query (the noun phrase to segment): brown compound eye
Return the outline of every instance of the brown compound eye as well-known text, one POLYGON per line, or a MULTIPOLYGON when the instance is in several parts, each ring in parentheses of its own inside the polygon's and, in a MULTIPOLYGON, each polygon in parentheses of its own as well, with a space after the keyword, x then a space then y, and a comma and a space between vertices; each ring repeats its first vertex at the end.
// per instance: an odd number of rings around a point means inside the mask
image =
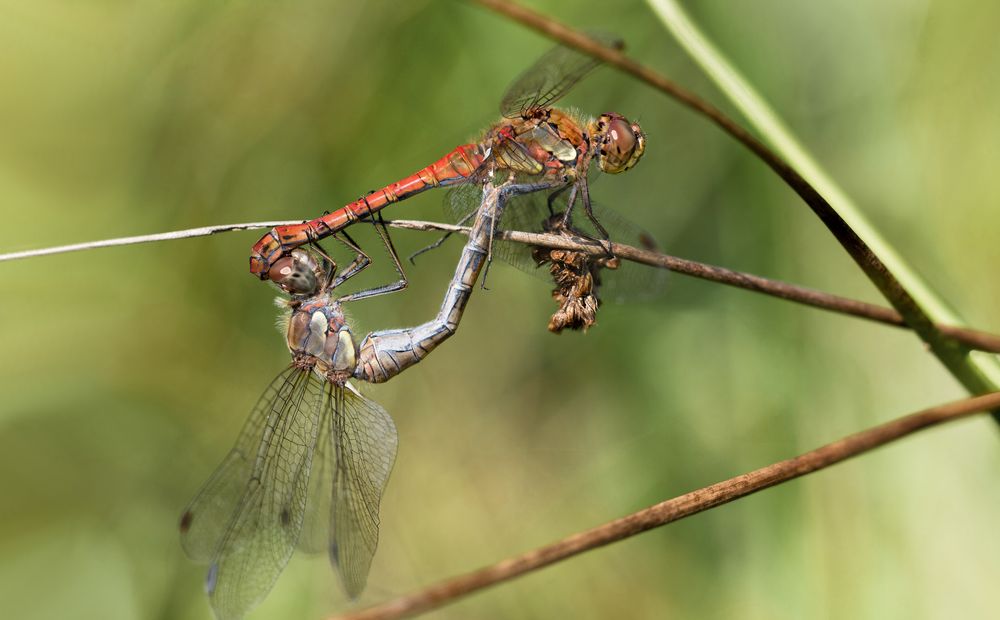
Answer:
POLYGON ((604 172, 615 174, 623 172, 634 166, 644 153, 645 143, 645 137, 637 123, 630 122, 619 114, 609 113, 601 116, 598 127, 602 128, 603 140, 599 157, 599 165, 604 172))
POLYGON ((293 295, 302 295, 313 294, 319 290, 319 283, 314 272, 302 261, 297 260, 292 256, 286 256, 276 261, 268 271, 268 278, 283 290, 293 295))
POLYGON ((269 279, 275 282, 281 282, 293 272, 294 268, 294 260, 290 255, 279 259, 271 266, 267 274, 269 279))

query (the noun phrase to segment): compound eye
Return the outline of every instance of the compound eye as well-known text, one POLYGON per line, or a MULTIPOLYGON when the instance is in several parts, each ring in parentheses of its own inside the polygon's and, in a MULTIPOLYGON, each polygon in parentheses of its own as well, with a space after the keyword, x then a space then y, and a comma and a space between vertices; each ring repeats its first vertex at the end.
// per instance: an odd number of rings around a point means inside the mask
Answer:
POLYGON ((609 113, 601 118, 606 127, 603 133, 605 137, 600 156, 600 166, 605 172, 615 174, 623 172, 635 165, 644 152, 644 137, 639 126, 616 114, 609 113))
POLYGON ((293 295, 303 295, 315 293, 319 288, 319 284, 315 274, 303 261, 296 260, 293 256, 286 256, 276 261, 268 271, 268 278, 283 290, 293 295))
POLYGON ((620 157, 627 160, 635 148, 637 141, 635 136, 629 123, 623 119, 617 118, 610 123, 608 131, 608 142, 607 147, 613 151, 620 157))

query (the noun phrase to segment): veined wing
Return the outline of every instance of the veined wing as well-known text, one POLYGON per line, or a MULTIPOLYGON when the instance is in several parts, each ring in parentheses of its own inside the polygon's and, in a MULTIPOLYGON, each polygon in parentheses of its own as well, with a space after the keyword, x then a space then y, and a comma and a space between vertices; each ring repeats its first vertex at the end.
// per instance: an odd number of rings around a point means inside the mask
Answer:
POLYGON ((329 385, 323 398, 323 407, 303 528, 298 547, 307 552, 327 552, 334 567, 340 575, 346 591, 353 599, 364 589, 378 539, 379 509, 380 500, 393 465, 397 446, 397 436, 392 419, 379 405, 359 395, 350 387, 344 388, 329 385))
POLYGON ((190 558, 211 561, 205 587, 217 616, 222 619, 241 617, 267 594, 291 556, 303 524, 309 477, 326 382, 308 370, 291 367, 277 376, 255 406, 233 449, 185 511, 181 520, 182 545, 190 558))
MULTIPOLYGON (((333 422, 334 416, 330 415, 330 407, 324 402, 321 415, 313 459, 313 465, 308 485, 306 509, 301 533, 297 544, 299 549, 307 553, 325 553, 329 551, 332 534, 332 520, 333 478, 336 466, 335 448, 333 444, 333 422)), ((328 400, 324 394, 324 401, 328 400)))
MULTIPOLYGON (((501 104, 501 113, 508 118, 517 118, 527 115, 535 110, 548 107, 562 97, 577 83, 602 62, 597 59, 569 47, 557 46, 545 54, 513 82, 504 95, 501 104)), ((624 46, 621 40, 606 34, 589 34, 591 38, 605 45, 620 49, 624 46)))
MULTIPOLYGON (((478 183, 471 183, 453 186, 447 191, 443 203, 446 218, 453 223, 463 223, 463 225, 471 225, 473 217, 482 205, 483 193, 482 183, 486 181, 493 183, 497 186, 510 183, 505 174, 492 179, 484 175, 490 171, 485 170, 478 183)), ((512 183, 516 185, 533 183, 538 181, 538 177, 530 173, 516 172, 512 183)), ((537 193, 548 195, 548 191, 541 190, 537 193)), ((515 201, 508 199, 507 205, 515 201)))
POLYGON ((380 501, 395 460, 398 440, 395 425, 387 412, 376 403, 363 397, 351 387, 340 388, 330 385, 326 390, 324 409, 330 414, 329 435, 322 438, 335 456, 329 550, 331 563, 338 569, 346 591, 351 598, 357 598, 365 587, 370 567, 378 542, 379 511, 380 501))
MULTIPOLYGON (((622 260, 618 269, 601 269, 601 285, 598 292, 601 299, 620 302, 648 300, 661 297, 667 288, 668 272, 622 260)), ((553 214, 565 212, 568 191, 561 192, 553 201, 551 212, 548 205, 549 190, 512 196, 506 203, 499 229, 542 233, 544 223, 553 214)), ((595 217, 608 232, 611 241, 646 249, 655 249, 655 243, 651 235, 629 220, 618 211, 600 204, 592 204, 595 217)), ((493 248, 494 255, 523 271, 546 280, 550 279, 548 271, 539 267, 532 255, 531 247, 524 244, 495 240, 493 248)), ((446 205, 447 215, 453 222, 459 222, 479 207, 482 196, 481 188, 473 186, 459 186, 449 191, 446 205)), ((600 240, 601 236, 586 216, 578 198, 572 216, 572 232, 584 238, 600 240)))

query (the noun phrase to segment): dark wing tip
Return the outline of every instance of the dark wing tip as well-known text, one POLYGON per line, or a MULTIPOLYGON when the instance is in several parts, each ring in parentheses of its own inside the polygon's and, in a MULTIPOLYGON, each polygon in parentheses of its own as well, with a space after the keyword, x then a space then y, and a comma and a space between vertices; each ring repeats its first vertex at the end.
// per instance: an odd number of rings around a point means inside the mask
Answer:
POLYGON ((182 515, 180 520, 179 527, 181 533, 186 534, 189 530, 193 521, 194 515, 190 510, 186 510, 182 515))

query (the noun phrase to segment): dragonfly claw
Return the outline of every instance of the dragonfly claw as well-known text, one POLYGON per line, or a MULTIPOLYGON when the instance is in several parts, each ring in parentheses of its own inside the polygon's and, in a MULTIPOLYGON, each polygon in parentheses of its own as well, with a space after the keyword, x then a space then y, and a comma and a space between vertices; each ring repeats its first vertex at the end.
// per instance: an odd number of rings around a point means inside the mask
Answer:
POLYGON ((250 258, 250 273, 257 276, 262 280, 267 280, 269 271, 274 262, 281 258, 284 253, 279 237, 277 229, 273 229, 265 235, 253 246, 250 258))

